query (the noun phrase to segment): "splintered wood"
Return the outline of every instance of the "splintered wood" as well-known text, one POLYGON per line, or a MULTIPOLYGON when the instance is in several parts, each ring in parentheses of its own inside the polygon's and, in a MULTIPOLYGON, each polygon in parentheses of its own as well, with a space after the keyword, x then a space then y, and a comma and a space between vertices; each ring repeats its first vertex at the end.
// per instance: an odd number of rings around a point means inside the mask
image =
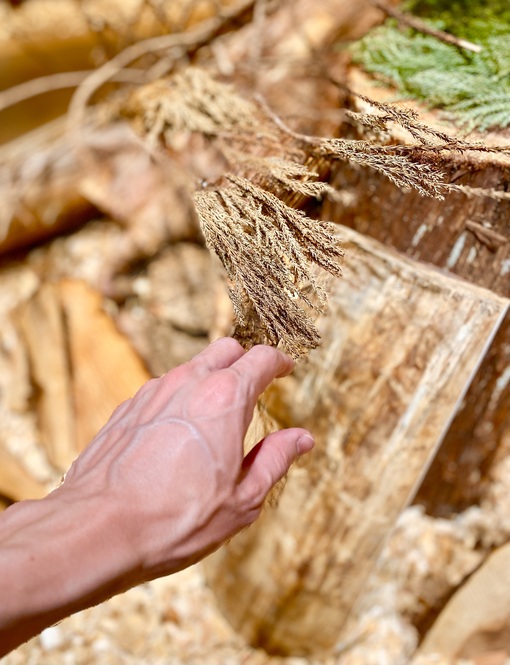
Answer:
POLYGON ((402 258, 376 242, 343 228, 346 256, 343 279, 331 283, 330 314, 319 322, 324 343, 295 374, 279 383, 270 400, 270 410, 280 423, 308 427, 317 435, 317 451, 291 472, 277 511, 267 511, 255 527, 240 535, 207 562, 208 577, 229 620, 252 643, 278 653, 304 653, 331 649, 342 636, 342 628, 362 598, 363 588, 383 543, 415 491, 507 309, 507 300, 434 269, 402 258))
MULTIPOLYGON (((181 167, 169 158, 154 161, 127 123, 115 123, 92 132, 66 132, 66 124, 63 118, 0 148, 0 195, 4 203, 0 213, 0 254, 33 245, 78 228, 98 215, 98 208, 131 229, 116 249, 116 266, 130 260, 135 253, 152 255, 163 241, 192 237, 196 232, 191 200, 189 178, 181 167)), ((111 263, 107 272, 113 272, 111 263)))
POLYGON ((20 308, 19 321, 21 336, 25 343, 30 363, 33 384, 37 389, 34 397, 37 410, 42 442, 52 465, 62 472, 67 470, 72 461, 105 423, 117 405, 134 394, 150 376, 127 339, 119 333, 110 317, 103 311, 101 295, 80 281, 63 280, 57 283, 43 283, 33 297, 20 308))

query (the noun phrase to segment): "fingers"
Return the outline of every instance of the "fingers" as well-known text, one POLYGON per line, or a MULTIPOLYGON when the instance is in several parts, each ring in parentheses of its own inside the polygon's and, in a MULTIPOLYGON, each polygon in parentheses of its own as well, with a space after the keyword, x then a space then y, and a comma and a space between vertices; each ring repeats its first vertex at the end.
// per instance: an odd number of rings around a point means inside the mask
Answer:
POLYGON ((247 353, 240 344, 232 338, 225 337, 214 341, 205 349, 194 357, 188 364, 188 366, 198 367, 209 372, 228 368, 247 353))
POLYGON ((293 462, 301 455, 311 450, 314 445, 314 439, 308 431, 301 428, 290 428, 270 434, 252 449, 243 462, 243 478, 239 485, 239 491, 248 503, 258 506, 262 503, 267 494, 276 482, 285 476, 293 462))
POLYGON ((189 386, 191 380, 202 378, 216 371, 228 368, 246 353, 246 352, 238 342, 232 338, 221 338, 208 345, 205 349, 195 356, 188 362, 178 366, 164 376, 164 384, 166 389, 174 392, 184 386, 189 386))
POLYGON ((294 368, 294 361, 290 357, 274 348, 262 345, 259 345, 252 348, 231 365, 231 368, 237 372, 242 378, 245 385, 250 387, 250 391, 254 400, 253 407, 258 397, 269 385, 275 378, 285 376, 291 373, 294 368))

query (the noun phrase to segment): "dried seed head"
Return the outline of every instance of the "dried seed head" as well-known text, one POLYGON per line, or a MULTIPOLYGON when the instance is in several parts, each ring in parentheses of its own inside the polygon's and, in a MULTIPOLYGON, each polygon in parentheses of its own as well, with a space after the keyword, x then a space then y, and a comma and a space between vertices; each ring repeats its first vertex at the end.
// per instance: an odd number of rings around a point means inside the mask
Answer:
POLYGON ((289 207, 275 195, 254 185, 248 179, 228 175, 224 186, 199 192, 195 196, 195 203, 206 242, 209 248, 217 254, 225 267, 230 283, 230 292, 237 320, 236 337, 246 346, 259 343, 281 344, 293 357, 299 357, 319 343, 319 336, 313 322, 313 313, 323 311, 328 297, 318 283, 314 268, 318 266, 336 276, 340 275, 339 259, 342 255, 338 239, 329 225, 309 219, 303 212, 289 207))

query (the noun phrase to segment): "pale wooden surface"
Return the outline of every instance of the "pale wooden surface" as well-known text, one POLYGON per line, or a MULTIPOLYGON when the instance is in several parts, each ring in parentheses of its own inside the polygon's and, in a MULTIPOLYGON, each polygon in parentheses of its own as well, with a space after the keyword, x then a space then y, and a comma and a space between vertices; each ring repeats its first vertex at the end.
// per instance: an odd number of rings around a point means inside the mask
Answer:
POLYGON ((502 662, 510 644, 510 542, 495 551, 489 556, 481 567, 453 596, 425 638, 419 650, 419 654, 440 653, 446 657, 459 658, 480 658, 480 654, 494 654, 494 662, 502 662), (501 660, 496 660, 499 651, 501 660))
POLYGON ((67 470, 75 456, 72 443, 75 437, 75 428, 73 416, 71 368, 69 362, 64 318, 55 286, 48 283, 42 285, 32 298, 20 308, 19 317, 20 330, 25 344, 30 363, 32 383, 34 387, 34 399, 37 409, 42 442, 46 450, 48 458, 55 468, 62 472, 67 470))
MULTIPOLYGON (((326 200, 322 208, 321 217, 352 228, 404 253, 414 260, 433 264, 450 271, 463 279, 496 292, 505 297, 510 297, 510 201, 498 201, 483 197, 469 197, 459 193, 448 195, 444 201, 421 196, 418 192, 399 189, 384 176, 369 169, 354 169, 347 163, 337 162, 330 181, 340 190, 349 192, 351 198, 340 203, 326 200)), ((510 374, 510 314, 506 318, 458 413, 419 493, 418 500, 432 514, 445 517, 479 502, 489 485, 492 463, 502 439, 510 434, 510 385, 505 379, 510 374)), ((458 185, 506 191, 509 162, 508 154, 504 152, 448 154, 443 165, 446 178, 458 185)), ((352 67, 349 73, 352 88, 380 101, 394 101, 394 90, 379 85, 352 67)), ((426 111, 416 102, 406 101, 405 106, 417 111, 422 122, 452 134, 459 130, 446 124, 438 111, 426 111)), ((481 140, 487 145, 508 146, 508 137, 497 131, 471 135, 469 140, 481 140)), ((396 142, 410 141, 401 131, 394 136, 396 142)))
POLYGON ((76 432, 75 441, 75 452, 83 450, 100 428, 105 424, 116 407, 135 393, 151 376, 126 337, 118 331, 112 319, 103 309, 101 295, 82 282, 74 280, 64 280, 58 284, 58 291, 67 326, 69 358, 72 371, 72 391, 76 432))
POLYGON ((291 472, 277 511, 266 511, 257 525, 240 535, 207 562, 209 580, 227 617, 250 641, 273 651, 297 653, 331 649, 342 636, 342 628, 362 591, 383 542, 422 477, 506 309, 507 300, 441 272, 396 255, 378 243, 349 230, 341 229, 346 251, 345 276, 332 284, 331 314, 319 321, 324 343, 293 376, 278 383, 269 407, 281 423, 309 427, 317 437, 316 451, 291 472))
POLYGON ((2 445, 0 445, 0 496, 9 498, 15 501, 29 499, 39 499, 46 495, 47 490, 44 484, 37 481, 25 468, 19 459, 18 459, 2 445))
POLYGON ((19 317, 21 332, 29 355, 35 402, 38 408, 38 422, 42 440, 52 465, 62 472, 66 471, 73 460, 106 422, 116 406, 133 395, 151 376, 125 336, 118 331, 112 319, 103 309, 101 295, 83 282, 76 280, 62 280, 54 283, 43 283, 32 299, 22 306, 19 317))

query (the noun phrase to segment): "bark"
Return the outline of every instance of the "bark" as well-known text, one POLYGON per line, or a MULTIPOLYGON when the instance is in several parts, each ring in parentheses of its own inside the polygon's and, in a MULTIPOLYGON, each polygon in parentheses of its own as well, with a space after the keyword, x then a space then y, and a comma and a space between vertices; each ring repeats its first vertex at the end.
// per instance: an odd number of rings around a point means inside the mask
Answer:
POLYGON ((346 248, 345 276, 329 286, 333 292, 330 315, 319 321, 324 343, 294 377, 279 383, 270 401, 270 411, 280 423, 307 426, 317 435, 318 448, 306 461, 291 472, 277 511, 267 510, 257 525, 239 536, 207 562, 208 578, 228 619, 250 642, 271 652, 304 653, 330 650, 342 636, 342 628, 363 589, 383 542, 420 481, 506 309, 507 301, 492 293, 400 257, 378 243, 343 228, 346 248))

